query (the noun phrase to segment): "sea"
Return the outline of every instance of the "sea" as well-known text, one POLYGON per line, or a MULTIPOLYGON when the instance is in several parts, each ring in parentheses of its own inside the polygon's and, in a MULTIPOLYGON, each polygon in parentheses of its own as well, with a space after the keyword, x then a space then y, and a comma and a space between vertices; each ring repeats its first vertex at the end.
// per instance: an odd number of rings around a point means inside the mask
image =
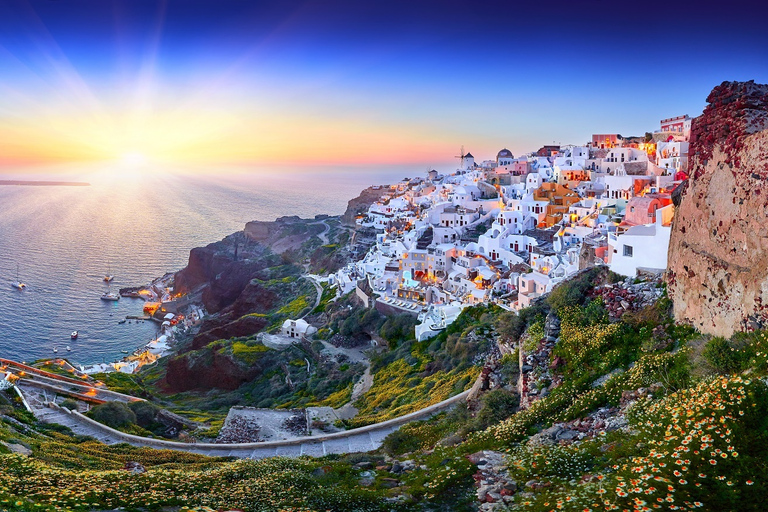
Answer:
MULTIPOLYGON (((150 321, 117 322, 129 315, 142 315, 142 299, 122 298, 116 302, 105 302, 99 298, 108 288, 115 292, 121 287, 145 285, 155 278, 185 267, 191 248, 207 245, 243 228, 251 220, 271 220, 288 214, 311 218, 319 214, 337 215, 343 213, 348 201, 369 185, 395 182, 410 174, 401 168, 301 171, 268 171, 210 174, 187 174, 145 170, 139 174, 110 169, 86 175, 90 186, 0 186, 0 357, 25 362, 64 356, 77 366, 118 360, 157 336, 157 325, 150 321), (10 286, 17 278, 28 285, 22 292, 10 286), (107 272, 115 277, 109 286, 102 280, 107 272), (75 329, 80 334, 76 340, 69 339, 75 329)), ((40 177, 15 174, 14 179, 36 179, 40 177)), ((11 179, 6 173, 0 179, 11 179)))

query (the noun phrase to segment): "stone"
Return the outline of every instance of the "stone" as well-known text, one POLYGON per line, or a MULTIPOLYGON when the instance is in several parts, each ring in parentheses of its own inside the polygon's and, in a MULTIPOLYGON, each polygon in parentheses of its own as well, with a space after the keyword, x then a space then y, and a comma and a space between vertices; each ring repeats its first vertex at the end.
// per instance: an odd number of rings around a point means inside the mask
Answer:
POLYGON ((18 454, 25 456, 28 456, 32 454, 32 450, 21 444, 9 442, 4 442, 0 441, 2 444, 12 452, 18 454))
POLYGON ((690 157, 687 186, 675 190, 672 198, 676 206, 669 246, 669 268, 666 279, 676 321, 689 323, 705 334, 728 337, 737 331, 748 330, 768 320, 768 241, 768 191, 765 186, 768 175, 768 86, 750 82, 724 82, 713 89, 707 100, 708 104, 703 113, 692 121, 689 153, 690 157))
POLYGON ((146 473, 145 467, 141 463, 134 461, 127 461, 122 469, 129 471, 133 474, 139 474, 146 473))
POLYGON ((381 482, 384 487, 391 488, 398 487, 400 482, 396 479, 392 478, 383 478, 382 477, 381 482))

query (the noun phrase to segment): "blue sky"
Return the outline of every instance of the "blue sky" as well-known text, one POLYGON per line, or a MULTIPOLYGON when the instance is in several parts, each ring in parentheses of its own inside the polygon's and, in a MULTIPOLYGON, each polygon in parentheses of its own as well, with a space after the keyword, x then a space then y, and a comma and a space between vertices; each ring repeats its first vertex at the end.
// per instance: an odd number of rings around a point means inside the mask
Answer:
POLYGON ((757 1, 720 4, 686 1, 663 4, 627 2, 432 2, 189 0, 159 2, 144 0, 0 0, 0 163, 111 159, 140 153, 159 160, 184 160, 183 155, 194 155, 194 161, 249 164, 348 165, 379 164, 447 165, 461 144, 480 158, 491 158, 504 146, 518 154, 552 142, 583 143, 594 133, 640 134, 657 127, 660 118, 682 114, 699 115, 711 88, 724 80, 768 81, 768 25, 757 1))

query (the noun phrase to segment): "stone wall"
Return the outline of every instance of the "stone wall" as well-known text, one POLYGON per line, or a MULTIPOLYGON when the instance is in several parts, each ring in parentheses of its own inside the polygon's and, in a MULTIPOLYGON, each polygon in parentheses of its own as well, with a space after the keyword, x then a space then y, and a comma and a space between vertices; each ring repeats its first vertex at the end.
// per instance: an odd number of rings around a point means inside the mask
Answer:
POLYGON ((768 130, 768 86, 753 83, 725 82, 713 90, 707 99, 709 103, 702 115, 693 120, 689 161, 689 181, 680 198, 680 204, 675 213, 670 242, 668 279, 669 293, 673 301, 675 319, 691 324, 700 331, 714 335, 729 336, 737 331, 756 329, 768 324, 768 130))

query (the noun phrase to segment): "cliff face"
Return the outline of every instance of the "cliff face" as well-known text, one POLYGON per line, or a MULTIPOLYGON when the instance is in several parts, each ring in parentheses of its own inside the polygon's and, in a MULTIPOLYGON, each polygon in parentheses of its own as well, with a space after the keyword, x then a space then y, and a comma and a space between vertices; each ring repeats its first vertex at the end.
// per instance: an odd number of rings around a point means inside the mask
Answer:
POLYGON ((359 196, 349 201, 347 208, 341 219, 343 224, 354 228, 356 225, 355 221, 357 216, 367 211, 371 204, 380 199, 386 190, 379 188, 368 187, 361 192, 359 196))
POLYGON ((753 83, 725 82, 715 88, 707 99, 709 104, 701 116, 693 120, 689 157, 689 182, 680 197, 674 220, 670 242, 668 283, 676 320, 690 323, 702 332, 728 337, 736 331, 755 329, 768 324, 768 86, 753 83))

